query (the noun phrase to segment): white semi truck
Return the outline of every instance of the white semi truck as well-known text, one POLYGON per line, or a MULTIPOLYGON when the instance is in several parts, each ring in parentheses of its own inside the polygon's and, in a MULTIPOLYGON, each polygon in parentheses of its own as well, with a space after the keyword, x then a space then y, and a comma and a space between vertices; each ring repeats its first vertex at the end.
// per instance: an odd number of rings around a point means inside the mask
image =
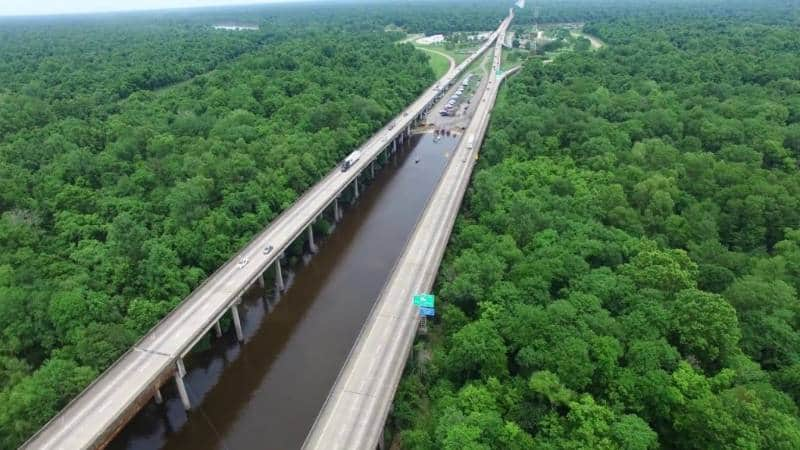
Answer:
POLYGON ((361 151, 358 150, 353 152, 345 158, 342 164, 342 172, 346 171, 356 163, 359 159, 361 155, 361 151))

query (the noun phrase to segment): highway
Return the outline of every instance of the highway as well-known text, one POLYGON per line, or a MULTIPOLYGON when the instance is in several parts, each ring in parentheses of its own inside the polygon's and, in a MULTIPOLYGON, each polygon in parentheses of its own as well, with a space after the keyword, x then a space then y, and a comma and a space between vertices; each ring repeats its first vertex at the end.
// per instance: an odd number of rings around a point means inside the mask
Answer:
POLYGON ((476 112, 455 152, 447 169, 423 214, 403 253, 379 297, 303 446, 306 450, 365 449, 371 450, 382 444, 382 432, 392 401, 415 337, 420 320, 417 307, 412 304, 412 295, 429 292, 432 287, 454 223, 484 136, 502 77, 496 70, 500 65, 504 35, 514 14, 511 10, 496 32, 495 51, 487 87, 483 94, 476 112))
POLYGON ((200 339, 216 327, 220 318, 231 310, 236 325, 239 320, 236 305, 244 291, 259 280, 265 270, 275 263, 280 268, 279 255, 315 221, 348 188, 357 184, 357 177, 377 158, 392 147, 392 143, 408 132, 414 121, 421 117, 449 83, 456 79, 471 62, 491 46, 496 33, 478 51, 446 74, 393 120, 359 147, 363 156, 348 170, 343 172, 337 167, 303 195, 226 263, 219 268, 149 332, 22 446, 28 449, 85 449, 103 447, 149 399, 160 397, 159 387, 173 377, 178 385, 179 393, 183 388, 183 358, 200 339), (249 262, 242 267, 236 267, 240 257, 247 257, 249 262), (270 244, 274 249, 266 255, 262 250, 270 244))

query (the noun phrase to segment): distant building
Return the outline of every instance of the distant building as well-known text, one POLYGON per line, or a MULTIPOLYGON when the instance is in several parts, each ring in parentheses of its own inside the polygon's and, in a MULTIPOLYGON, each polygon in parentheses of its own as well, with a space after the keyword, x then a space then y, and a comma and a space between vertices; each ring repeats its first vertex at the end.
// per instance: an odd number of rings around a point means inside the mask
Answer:
POLYGON ((428 36, 420 38, 416 41, 418 44, 427 45, 444 42, 445 38, 444 35, 440 34, 435 34, 437 35, 428 36))
POLYGON ((224 24, 220 24, 216 25, 213 25, 213 28, 217 30, 243 31, 252 31, 259 30, 259 26, 248 25, 224 24))
POLYGON ((473 35, 471 35, 467 36, 467 40, 473 41, 471 40, 483 41, 487 39, 488 39, 491 34, 492 33, 486 32, 482 32, 484 33, 480 33, 473 35))

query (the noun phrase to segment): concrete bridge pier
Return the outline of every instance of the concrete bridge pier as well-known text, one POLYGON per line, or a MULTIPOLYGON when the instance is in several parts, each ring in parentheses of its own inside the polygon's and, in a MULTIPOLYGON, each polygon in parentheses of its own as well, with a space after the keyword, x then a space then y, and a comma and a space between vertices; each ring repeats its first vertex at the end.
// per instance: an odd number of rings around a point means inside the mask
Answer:
POLYGON ((182 403, 186 411, 188 411, 191 409, 191 405, 185 385, 183 379, 186 373, 186 370, 182 358, 179 357, 176 362, 177 369, 174 375, 174 377, 179 395, 182 403))
POLYGON ((397 141, 395 138, 392 143, 392 153, 395 153, 397 149, 397 141))
POLYGON ((357 175, 353 182, 354 190, 354 197, 353 199, 354 201, 358 199, 359 197, 358 177, 357 175))
POLYGON ((219 320, 217 320, 214 325, 214 329, 216 337, 219 338, 222 336, 222 331, 221 326, 219 320))
POLYGON ((308 232, 309 249, 311 253, 317 253, 318 249, 314 242, 313 225, 313 221, 312 223, 308 225, 307 234, 308 232))
POLYGON ((334 221, 337 222, 342 219, 341 218, 341 213, 339 205, 339 199, 338 197, 334 199, 334 221))
POLYGON ((375 161, 373 160, 370 164, 370 178, 373 179, 375 178, 375 161))
POLYGON ((265 286, 264 273, 262 272, 259 276, 258 280, 259 286, 262 290, 265 286))
POLYGON ((236 301, 231 307, 231 311, 233 319, 237 340, 241 343, 243 340, 243 334, 240 317, 239 315, 238 306, 241 302, 241 296, 236 301))
POLYGON ((276 288, 278 292, 282 292, 285 290, 285 286, 282 274, 280 259, 278 256, 274 262, 275 269, 276 275, 275 273, 275 278, 276 288))
POLYGON ((385 440, 385 432, 386 431, 382 430, 381 431, 378 442, 376 448, 376 450, 384 450, 386 449, 385 440))
POLYGON ((160 388, 156 388, 154 394, 154 399, 155 403, 159 405, 163 404, 163 398, 160 388))

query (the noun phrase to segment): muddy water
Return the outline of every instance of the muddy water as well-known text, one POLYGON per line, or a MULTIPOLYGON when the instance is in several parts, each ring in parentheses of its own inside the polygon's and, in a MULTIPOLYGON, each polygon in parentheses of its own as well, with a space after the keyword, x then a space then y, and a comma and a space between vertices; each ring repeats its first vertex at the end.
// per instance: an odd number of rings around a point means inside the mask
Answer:
POLYGON ((134 450, 153 449, 294 449, 300 447, 327 395, 359 331, 436 185, 456 144, 456 139, 447 137, 436 143, 430 134, 412 139, 409 149, 400 153, 395 163, 378 172, 357 203, 349 208, 331 235, 318 242, 320 252, 292 269, 289 289, 278 297, 255 286, 246 296, 241 308, 245 337, 244 345, 238 344, 230 331, 187 358, 187 386, 193 406, 187 417, 175 392, 174 382, 164 386, 165 403, 161 405, 150 404, 137 415, 111 444, 109 448, 134 450))

